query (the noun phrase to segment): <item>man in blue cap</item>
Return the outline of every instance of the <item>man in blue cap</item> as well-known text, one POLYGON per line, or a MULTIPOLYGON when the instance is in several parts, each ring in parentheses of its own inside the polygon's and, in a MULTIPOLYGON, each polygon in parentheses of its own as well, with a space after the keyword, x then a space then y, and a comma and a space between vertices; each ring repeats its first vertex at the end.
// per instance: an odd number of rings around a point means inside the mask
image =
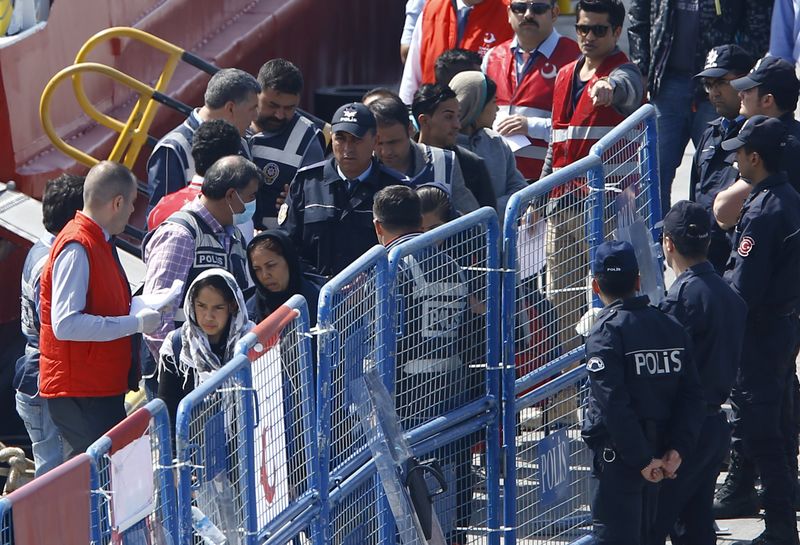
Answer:
POLYGON ((723 150, 735 150, 741 176, 752 188, 742 210, 734 235, 733 250, 725 272, 725 280, 749 305, 739 374, 731 397, 737 411, 733 435, 742 439, 744 453, 753 460, 761 478, 766 529, 752 544, 799 544, 793 501, 793 471, 796 461, 796 423, 791 414, 791 401, 798 340, 797 311, 800 301, 800 196, 788 183, 786 173, 781 171, 781 160, 787 140, 786 127, 779 119, 756 115, 749 118, 736 137, 722 143, 723 150))
POLYGON ((681 325, 650 304, 647 296, 635 296, 639 286, 639 270, 632 244, 623 241, 610 241, 599 245, 591 265, 593 275, 592 288, 605 305, 586 339, 587 369, 589 373, 590 394, 582 428, 582 436, 593 452, 593 477, 596 481, 591 505, 595 539, 598 544, 646 544, 655 514, 657 487, 653 485, 665 477, 675 477, 683 458, 694 449, 703 420, 704 404, 696 369, 687 346, 689 341, 681 325))
POLYGON ((747 305, 716 272, 707 258, 711 236, 711 221, 707 210, 699 204, 684 200, 676 203, 664 217, 662 247, 666 262, 677 276, 660 308, 680 322, 689 335, 705 401, 705 414, 700 435, 704 439, 686 458, 676 479, 664 481, 659 492, 658 512, 652 533, 652 545, 663 544, 679 517, 685 532, 670 537, 673 545, 714 545, 716 541, 712 508, 717 477, 730 443, 730 428, 721 406, 728 398, 738 370, 747 311, 747 305))
POLYGON ((330 277, 340 272, 378 242, 373 225, 372 207, 374 194, 388 185, 406 184, 406 179, 398 173, 380 164, 373 154, 376 146, 376 120, 370 110, 361 103, 350 103, 339 108, 332 119, 333 157, 325 161, 299 169, 290 187, 289 194, 278 214, 278 223, 291 237, 303 261, 317 274, 330 277))
MULTIPOLYGON (((722 150, 720 146, 721 142, 736 135, 747 117, 740 114, 741 102, 738 91, 732 87, 731 81, 745 76, 753 66, 756 60, 738 45, 724 45, 714 48, 709 52, 703 70, 694 76, 702 81, 710 103, 720 117, 709 123, 698 144, 693 158, 689 190, 689 199, 700 204, 707 210, 709 217, 713 217, 713 204, 717 194, 734 183, 738 176, 738 171, 735 166, 735 153, 722 150)), ((708 259, 720 275, 724 272, 724 267, 731 251, 729 237, 714 221, 711 225, 708 259)))

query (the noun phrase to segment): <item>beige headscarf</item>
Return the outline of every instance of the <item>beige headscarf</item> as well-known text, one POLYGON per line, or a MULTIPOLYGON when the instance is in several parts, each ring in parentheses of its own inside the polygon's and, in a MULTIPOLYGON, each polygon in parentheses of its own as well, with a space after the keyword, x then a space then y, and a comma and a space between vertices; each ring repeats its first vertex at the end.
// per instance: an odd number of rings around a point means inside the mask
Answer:
POLYGON ((485 107, 487 100, 487 90, 486 77, 481 71, 466 71, 458 74, 452 79, 449 85, 452 90, 456 93, 460 108, 459 115, 461 126, 466 127, 475 123, 477 119, 485 107))

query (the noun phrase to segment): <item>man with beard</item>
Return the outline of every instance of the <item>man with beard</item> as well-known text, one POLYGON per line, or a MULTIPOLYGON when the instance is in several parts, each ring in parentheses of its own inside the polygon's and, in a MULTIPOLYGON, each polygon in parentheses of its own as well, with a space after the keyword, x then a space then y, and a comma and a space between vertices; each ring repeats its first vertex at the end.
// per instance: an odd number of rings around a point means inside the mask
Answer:
POLYGON ((257 229, 277 227, 277 212, 298 169, 324 160, 324 153, 320 131, 312 122, 298 112, 297 108, 303 87, 303 77, 297 66, 285 59, 271 59, 260 68, 257 79, 261 89, 258 95, 258 116, 248 132, 253 161, 264 173, 265 183, 259 187, 254 223, 257 229))

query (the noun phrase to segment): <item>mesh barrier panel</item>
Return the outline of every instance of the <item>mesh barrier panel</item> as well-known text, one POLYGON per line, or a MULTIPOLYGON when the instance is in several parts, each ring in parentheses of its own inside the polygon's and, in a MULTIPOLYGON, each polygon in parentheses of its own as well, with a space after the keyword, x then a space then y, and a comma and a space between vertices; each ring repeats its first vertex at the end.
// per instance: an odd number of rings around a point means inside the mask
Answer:
POLYGON ((97 510, 99 527, 102 543, 109 543, 114 539, 120 539, 131 543, 136 542, 160 544, 176 543, 178 538, 177 509, 177 500, 171 464, 172 454, 171 430, 166 406, 159 400, 154 400, 118 425, 89 449, 89 454, 94 458, 98 481, 93 492, 97 510), (149 449, 149 465, 152 469, 153 489, 153 508, 152 513, 123 531, 119 531, 119 513, 115 512, 115 495, 128 485, 121 474, 119 484, 114 482, 113 464, 119 464, 118 471, 133 463, 132 454, 118 452, 125 448, 133 448, 132 443, 140 439, 147 441, 149 449))
POLYGON ((181 468, 179 480, 180 492, 179 499, 182 543, 202 543, 202 539, 194 534, 191 527, 192 507, 196 508, 224 533, 230 545, 254 542, 255 515, 255 500, 252 496, 254 477, 252 473, 253 453, 249 452, 248 435, 252 433, 252 390, 248 371, 249 361, 242 356, 234 359, 181 401, 177 419, 177 433, 178 461, 181 468))
POLYGON ((13 545, 13 534, 12 519, 11 504, 6 500, 0 498, 0 545, 13 545))
POLYGON ((591 522, 589 486, 591 467, 591 454, 580 436, 580 416, 585 405, 588 388, 585 369, 577 369, 559 378, 560 388, 554 389, 548 385, 538 388, 521 398, 517 406, 516 428, 517 446, 516 490, 517 542, 528 544, 568 543, 591 530, 591 522))
POLYGON ((379 500, 383 495, 377 475, 373 469, 360 484, 346 494, 339 503, 332 508, 330 513, 331 529, 331 543, 345 545, 375 544, 382 543, 380 531, 381 521, 391 520, 391 515, 388 510, 388 506, 378 504, 379 500))

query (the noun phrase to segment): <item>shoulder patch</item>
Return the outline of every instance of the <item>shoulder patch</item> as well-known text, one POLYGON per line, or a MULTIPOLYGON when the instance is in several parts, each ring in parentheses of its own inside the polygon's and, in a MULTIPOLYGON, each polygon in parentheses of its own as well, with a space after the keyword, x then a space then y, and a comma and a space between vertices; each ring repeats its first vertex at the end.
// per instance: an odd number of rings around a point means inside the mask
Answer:
POLYGON ((738 254, 743 257, 747 257, 752 250, 755 245, 755 242, 753 238, 748 236, 744 236, 741 240, 739 245, 737 249, 738 254))
POLYGON ((288 214, 288 204, 284 202, 281 206, 278 213, 277 220, 277 221, 279 225, 283 225, 287 218, 288 214))
POLYGON ((586 367, 587 371, 592 372, 597 372, 602 371, 605 367, 603 360, 599 357, 593 357, 588 360, 586 367))

